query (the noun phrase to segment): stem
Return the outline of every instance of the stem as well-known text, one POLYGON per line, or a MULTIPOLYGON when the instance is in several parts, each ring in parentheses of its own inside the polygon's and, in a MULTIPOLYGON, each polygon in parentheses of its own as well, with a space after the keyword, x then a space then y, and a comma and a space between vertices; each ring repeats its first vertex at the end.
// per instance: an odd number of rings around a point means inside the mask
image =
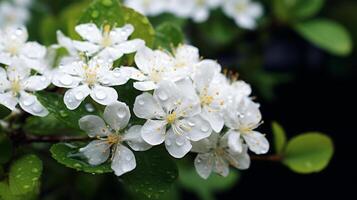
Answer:
POLYGON ((26 134, 20 136, 16 134, 14 134, 12 138, 15 142, 15 143, 20 144, 39 143, 49 143, 66 142, 85 141, 87 141, 91 139, 87 136, 70 136, 58 135, 42 136, 38 136, 34 135, 26 134))
POLYGON ((279 162, 284 158, 280 155, 274 154, 276 155, 272 155, 256 156, 251 156, 251 159, 253 160, 262 161, 266 161, 279 162))

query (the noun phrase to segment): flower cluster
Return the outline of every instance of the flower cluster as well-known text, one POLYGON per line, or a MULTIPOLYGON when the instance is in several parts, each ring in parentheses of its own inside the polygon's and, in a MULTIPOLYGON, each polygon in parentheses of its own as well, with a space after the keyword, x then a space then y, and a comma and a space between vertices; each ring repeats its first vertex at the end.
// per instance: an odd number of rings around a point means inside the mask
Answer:
POLYGON ((171 13, 179 17, 184 18, 190 18, 197 22, 202 22, 208 19, 210 14, 210 10, 215 9, 221 7, 223 11, 226 15, 234 20, 239 27, 247 29, 254 29, 256 26, 256 19, 262 16, 263 12, 261 4, 254 2, 250 0, 125 0, 124 4, 131 7, 147 16, 156 16, 163 13, 171 13))
POLYGON ((33 0, 13 0, 11 1, 1 1, 0 4, 0 28, 5 27, 11 25, 20 25, 25 24, 28 20, 30 16, 28 8, 31 4, 33 0))
POLYGON ((227 78, 221 71, 221 67, 215 60, 201 59, 197 48, 189 45, 180 45, 171 53, 164 50, 153 50, 146 46, 142 39, 129 39, 134 30, 133 26, 129 24, 119 27, 104 26, 99 28, 93 23, 77 25, 75 29, 84 41, 73 40, 58 32, 58 46, 68 49, 68 55, 61 60, 59 66, 52 69, 46 59, 46 48, 35 42, 27 42, 27 32, 25 28, 7 28, 1 32, 0 47, 0 63, 7 67, 0 69, 0 103, 13 111, 18 103, 23 110, 36 116, 44 116, 49 113, 39 102, 33 92, 43 90, 51 83, 55 86, 66 89, 63 100, 69 110, 75 110, 88 96, 100 105, 106 106, 103 115, 104 121, 100 116, 90 115, 82 117, 78 125, 94 140, 79 150, 91 165, 99 165, 110 160, 112 169, 119 176, 134 169, 136 165, 135 157, 132 151, 144 151, 155 145, 164 144, 169 154, 176 158, 181 158, 191 151, 198 153, 194 166, 201 177, 207 178, 212 171, 227 176, 230 165, 240 169, 247 169, 250 163, 248 149, 257 154, 262 154, 268 152, 269 144, 264 135, 254 130, 261 124, 261 116, 258 104, 250 99, 251 89, 245 82, 227 78), (132 89, 143 92, 135 98, 134 105, 127 105, 118 99, 124 100, 122 94, 118 93, 114 86, 127 84, 130 79, 134 81, 132 89), (115 62, 125 54, 135 53, 134 59, 136 66, 115 66, 115 62), (136 118, 144 119, 145 123, 137 125, 131 120, 131 108, 136 118))

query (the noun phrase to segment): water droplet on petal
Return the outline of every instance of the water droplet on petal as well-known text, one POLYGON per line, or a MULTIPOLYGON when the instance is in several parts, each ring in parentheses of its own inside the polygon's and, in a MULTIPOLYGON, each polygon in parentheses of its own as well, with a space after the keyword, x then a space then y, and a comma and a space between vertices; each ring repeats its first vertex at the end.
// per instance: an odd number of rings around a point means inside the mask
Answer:
POLYGON ((129 161, 133 158, 130 156, 126 156, 126 160, 129 161))
POLYGON ((202 125, 201 127, 201 131, 206 132, 210 129, 209 128, 207 125, 202 125))
POLYGON ((94 112, 95 110, 94 106, 92 104, 88 103, 86 104, 85 105, 85 109, 89 112, 94 112))
POLYGON ((38 105, 35 105, 35 107, 34 105, 32 109, 35 113, 39 113, 43 111, 44 110, 42 106, 38 105))
POLYGON ((139 101, 138 99, 138 104, 142 106, 146 103, 144 101, 140 99, 139 101))
POLYGON ((120 118, 124 118, 127 114, 126 110, 124 109, 120 109, 117 114, 118 117, 120 118))
POLYGON ((61 77, 60 81, 62 84, 67 86, 72 84, 73 83, 73 79, 72 81, 71 77, 67 76, 62 76, 64 77, 61 77))
POLYGON ((176 139, 176 143, 179 147, 180 146, 184 145, 185 142, 183 138, 181 137, 177 138, 176 139))
POLYGON ((100 100, 102 100, 106 98, 107 97, 106 93, 102 90, 98 90, 97 92, 96 90, 95 96, 100 100))
POLYGON ((168 140, 164 143, 168 146, 172 146, 170 145, 172 144, 170 140, 168 140))
POLYGON ((35 100, 34 98, 26 98, 23 102, 23 103, 25 106, 29 106, 33 104, 34 104, 35 100))
POLYGON ((83 92, 79 91, 79 92, 75 94, 75 96, 76 100, 80 101, 83 100, 84 96, 83 92))
POLYGON ((192 121, 188 121, 188 125, 192 127, 196 126, 194 125, 196 124, 192 121))
POLYGON ((163 101, 166 101, 168 98, 168 96, 166 92, 164 91, 159 91, 158 94, 159 99, 163 101))

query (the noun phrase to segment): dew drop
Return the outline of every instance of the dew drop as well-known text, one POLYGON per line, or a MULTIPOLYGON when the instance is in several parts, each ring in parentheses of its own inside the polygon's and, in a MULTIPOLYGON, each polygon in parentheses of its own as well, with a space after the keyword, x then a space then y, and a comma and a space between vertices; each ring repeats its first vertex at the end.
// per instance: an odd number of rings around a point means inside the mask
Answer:
POLYGON ((206 132, 210 129, 209 128, 207 125, 202 125, 201 130, 201 131, 206 132))
POLYGON ((164 143, 168 146, 172 146, 170 145, 172 144, 170 140, 168 140, 164 143))
POLYGON ((79 92, 75 94, 75 99, 79 101, 83 100, 84 96, 83 92, 79 91, 79 92))
POLYGON ((34 112, 39 113, 43 111, 44 110, 42 106, 38 105, 34 105, 32 109, 34 112))
POLYGON ((63 76, 60 80, 60 81, 62 84, 67 86, 72 84, 73 82, 73 80, 68 76, 63 76))
POLYGON ((119 109, 117 115, 119 118, 124 118, 127 114, 126 110, 124 109, 119 109))
POLYGON ((103 5, 107 6, 111 6, 113 4, 112 0, 103 0, 102 3, 103 5))
POLYGON ((106 98, 107 97, 106 93, 102 90, 98 90, 95 94, 96 97, 100 100, 102 100, 106 98))
POLYGON ((159 91, 158 94, 159 99, 163 101, 166 101, 168 98, 168 96, 166 92, 164 91, 159 91))
POLYGON ((99 12, 96 10, 92 12, 91 15, 92 18, 98 18, 99 16, 99 12))
POLYGON ((67 117, 68 115, 68 113, 66 111, 63 110, 59 111, 59 112, 62 118, 63 117, 67 117))
POLYGON ((29 106, 35 103, 35 99, 33 98, 28 98, 24 100, 23 103, 25 106, 29 106))
POLYGON ((126 156, 126 160, 128 161, 132 160, 132 157, 130 156, 126 156))
POLYGON ((194 125, 196 124, 192 121, 188 121, 188 125, 192 127, 196 126, 194 125))
POLYGON ((88 103, 86 104, 85 105, 85 109, 89 112, 94 112, 95 110, 94 106, 92 104, 88 103))
POLYGON ((140 99, 139 101, 138 99, 138 104, 142 106, 146 103, 144 101, 140 99))
POLYGON ((180 137, 181 138, 177 138, 176 140, 176 144, 179 146, 182 146, 183 145, 185 141, 180 137))

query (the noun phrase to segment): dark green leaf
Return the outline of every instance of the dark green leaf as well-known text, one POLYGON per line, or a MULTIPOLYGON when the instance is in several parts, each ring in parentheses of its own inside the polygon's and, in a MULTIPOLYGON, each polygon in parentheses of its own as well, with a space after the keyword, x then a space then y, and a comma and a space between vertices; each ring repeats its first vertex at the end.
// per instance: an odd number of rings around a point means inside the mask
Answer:
POLYGON ((12 155, 12 151, 13 151, 12 147, 12 143, 11 141, 6 134, 2 132, 1 127, 0 128, 0 155, 1 153, 0 160, 0 164, 2 164, 6 163, 11 159, 12 155))
POLYGON ((35 93, 39 100, 43 105, 43 106, 47 108, 49 112, 53 114, 56 118, 64 123, 69 127, 76 129, 79 129, 78 120, 85 115, 96 114, 96 111, 90 112, 86 108, 86 103, 84 102, 74 111, 68 110, 66 106, 63 101, 63 96, 55 93, 51 93, 42 91, 42 92, 35 93))
POLYGON ((311 0, 305 1, 307 0, 274 0, 273 4, 275 14, 280 20, 285 21, 298 21, 312 17, 318 13, 321 9, 324 4, 325 0, 311 0))
POLYGON ((171 23, 167 22, 160 25, 156 28, 155 41, 154 47, 156 48, 160 48, 160 47, 170 51, 172 50, 172 47, 176 47, 181 43, 183 43, 184 37, 183 33, 179 27, 171 23))
POLYGON ((11 112, 11 110, 10 110, 4 106, 0 104, 0 119, 2 119, 9 115, 11 112))
POLYGON ((38 187, 40 180, 39 180, 42 173, 42 162, 37 156, 30 154, 32 155, 26 155, 20 158, 13 163, 12 164, 10 168, 9 175, 9 186, 12 193, 16 195, 20 195, 35 191, 38 187))
POLYGON ((83 171, 88 173, 97 174, 112 172, 111 168, 110 163, 106 163, 101 165, 95 166, 93 166, 89 164, 85 161, 73 155, 78 154, 79 148, 75 148, 63 143, 53 144, 50 150, 51 153, 53 158, 58 162, 66 166, 67 167, 75 169, 79 171, 83 171))
POLYGON ((350 35, 348 31, 341 25, 335 22, 329 20, 321 19, 314 19, 314 20, 302 22, 295 25, 295 30, 303 37, 318 47, 323 49, 329 52, 329 53, 341 56, 348 55, 352 50, 353 43, 350 35))
POLYGON ((319 133, 312 132, 310 133, 305 133, 297 136, 291 139, 288 143, 284 156, 283 163, 289 167, 292 170, 298 173, 307 173, 318 172, 324 169, 328 164, 332 157, 334 150, 333 143, 331 139, 326 135, 319 133))
POLYGON ((277 154, 281 154, 283 152, 286 145, 286 140, 287 142, 285 130, 283 128, 279 123, 275 122, 273 122, 272 125, 272 130, 274 137, 275 150, 277 154))
POLYGON ((8 183, 6 181, 2 181, 1 183, 0 181, 0 199, 3 200, 21 200, 25 199, 20 197, 22 196, 17 196, 13 194, 12 193, 10 190, 8 183))
POLYGON ((126 174, 122 177, 124 186, 129 188, 128 189, 136 195, 138 199, 160 199, 162 195, 163 195, 170 190, 172 185, 177 178, 178 174, 177 166, 176 165, 171 158, 163 148, 157 147, 145 152, 138 152, 135 154, 137 166, 133 171, 126 174))

